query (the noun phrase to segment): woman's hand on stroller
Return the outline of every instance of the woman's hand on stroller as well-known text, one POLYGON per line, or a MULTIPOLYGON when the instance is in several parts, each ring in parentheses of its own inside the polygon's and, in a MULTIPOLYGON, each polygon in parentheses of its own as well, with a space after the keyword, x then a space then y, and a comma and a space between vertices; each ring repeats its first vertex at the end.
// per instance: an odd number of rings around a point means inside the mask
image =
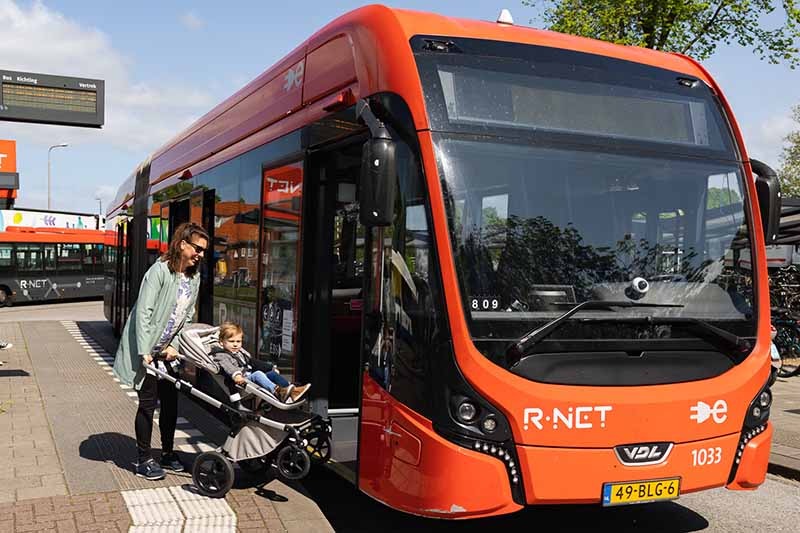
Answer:
POLYGON ((161 354, 166 361, 172 361, 177 359, 179 354, 172 346, 168 346, 162 350, 161 354))
POLYGON ((246 380, 243 374, 239 373, 233 376, 233 381, 237 384, 242 385, 246 383, 246 380))

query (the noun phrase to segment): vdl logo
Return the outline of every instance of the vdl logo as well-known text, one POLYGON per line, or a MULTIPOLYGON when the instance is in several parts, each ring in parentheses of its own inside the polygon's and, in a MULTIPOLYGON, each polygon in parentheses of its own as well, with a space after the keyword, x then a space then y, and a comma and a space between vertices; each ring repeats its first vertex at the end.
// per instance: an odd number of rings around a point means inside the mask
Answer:
POLYGON ((641 466, 658 464, 666 460, 673 446, 672 442, 657 442, 655 443, 649 443, 630 445, 622 445, 614 447, 615 453, 622 464, 632 466, 641 466))

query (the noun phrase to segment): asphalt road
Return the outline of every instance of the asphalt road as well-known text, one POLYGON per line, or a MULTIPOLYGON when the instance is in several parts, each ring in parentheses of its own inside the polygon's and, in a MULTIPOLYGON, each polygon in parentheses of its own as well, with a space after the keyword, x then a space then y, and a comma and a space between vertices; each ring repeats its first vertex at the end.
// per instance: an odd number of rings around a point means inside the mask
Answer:
MULTIPOLYGON (((653 532, 661 531, 678 532, 702 531, 717 532, 784 532, 799 531, 797 520, 800 515, 800 483, 770 475, 766 483, 755 492, 735 492, 719 489, 686 495, 673 502, 605 509, 598 506, 569 506, 529 508, 516 514, 496 518, 456 522, 425 519, 394 511, 360 493, 350 484, 326 469, 318 467, 298 488, 314 499, 337 532, 373 532, 450 531, 492 533, 496 531, 576 531, 611 532, 620 533, 630 531, 653 532)), ((38 320, 62 320, 93 321, 104 320, 101 301, 28 305, 0 309, 0 322, 38 320)), ((280 500, 280 494, 264 495, 280 500)))
POLYGON ((697 531, 720 532, 785 532, 798 531, 797 517, 800 510, 800 483, 769 475, 767 482, 754 492, 735 492, 719 489, 682 496, 679 500, 664 503, 607 508, 596 506, 563 506, 531 507, 515 514, 494 518, 455 522, 420 518, 394 511, 356 491, 354 487, 329 471, 317 469, 301 484, 318 504, 336 532, 475 532, 485 533, 513 531, 570 532, 688 532, 697 531))

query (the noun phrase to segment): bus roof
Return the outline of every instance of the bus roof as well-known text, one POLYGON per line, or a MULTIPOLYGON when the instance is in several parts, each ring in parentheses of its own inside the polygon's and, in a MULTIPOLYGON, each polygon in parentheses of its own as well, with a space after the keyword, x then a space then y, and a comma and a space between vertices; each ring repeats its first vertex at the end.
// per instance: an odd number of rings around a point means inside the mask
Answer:
MULTIPOLYGON (((326 99, 343 93, 343 89, 350 89, 352 100, 382 91, 392 91, 404 97, 411 108, 417 129, 427 129, 428 125, 413 59, 408 43, 414 35, 436 35, 512 42, 558 48, 596 54, 658 67, 697 77, 714 87, 713 82, 697 63, 684 56, 637 47, 619 45, 522 26, 448 17, 436 14, 369 5, 344 14, 321 29, 270 68, 169 141, 151 156, 150 185, 183 173, 185 177, 221 162, 231 155, 219 152, 281 120, 285 124, 254 140, 262 144, 301 127, 321 114, 326 99), (192 169, 192 164, 209 159, 213 159, 201 168, 192 169), (384 64, 392 64, 392 69, 380 69, 384 64)), ((120 188, 117 199, 123 203, 133 194, 133 180, 129 178, 120 188)), ((239 151, 257 147, 256 143, 249 143, 239 151)), ((111 205, 110 214, 121 206, 111 205)))

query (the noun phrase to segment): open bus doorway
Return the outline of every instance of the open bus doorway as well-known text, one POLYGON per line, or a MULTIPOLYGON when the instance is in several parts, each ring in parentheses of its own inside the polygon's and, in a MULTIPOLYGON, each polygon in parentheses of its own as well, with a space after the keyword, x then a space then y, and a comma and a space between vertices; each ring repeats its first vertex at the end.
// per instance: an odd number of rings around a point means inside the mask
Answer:
POLYGON ((307 163, 309 193, 305 208, 309 223, 303 235, 306 240, 304 278, 306 301, 310 306, 303 315, 305 321, 301 326, 307 329, 306 341, 301 350, 301 369, 308 369, 310 373, 299 376, 313 382, 312 394, 314 411, 333 420, 332 459, 355 473, 356 464, 360 397, 361 345, 364 269, 364 229, 358 221, 358 194, 362 140, 315 153, 307 163))

